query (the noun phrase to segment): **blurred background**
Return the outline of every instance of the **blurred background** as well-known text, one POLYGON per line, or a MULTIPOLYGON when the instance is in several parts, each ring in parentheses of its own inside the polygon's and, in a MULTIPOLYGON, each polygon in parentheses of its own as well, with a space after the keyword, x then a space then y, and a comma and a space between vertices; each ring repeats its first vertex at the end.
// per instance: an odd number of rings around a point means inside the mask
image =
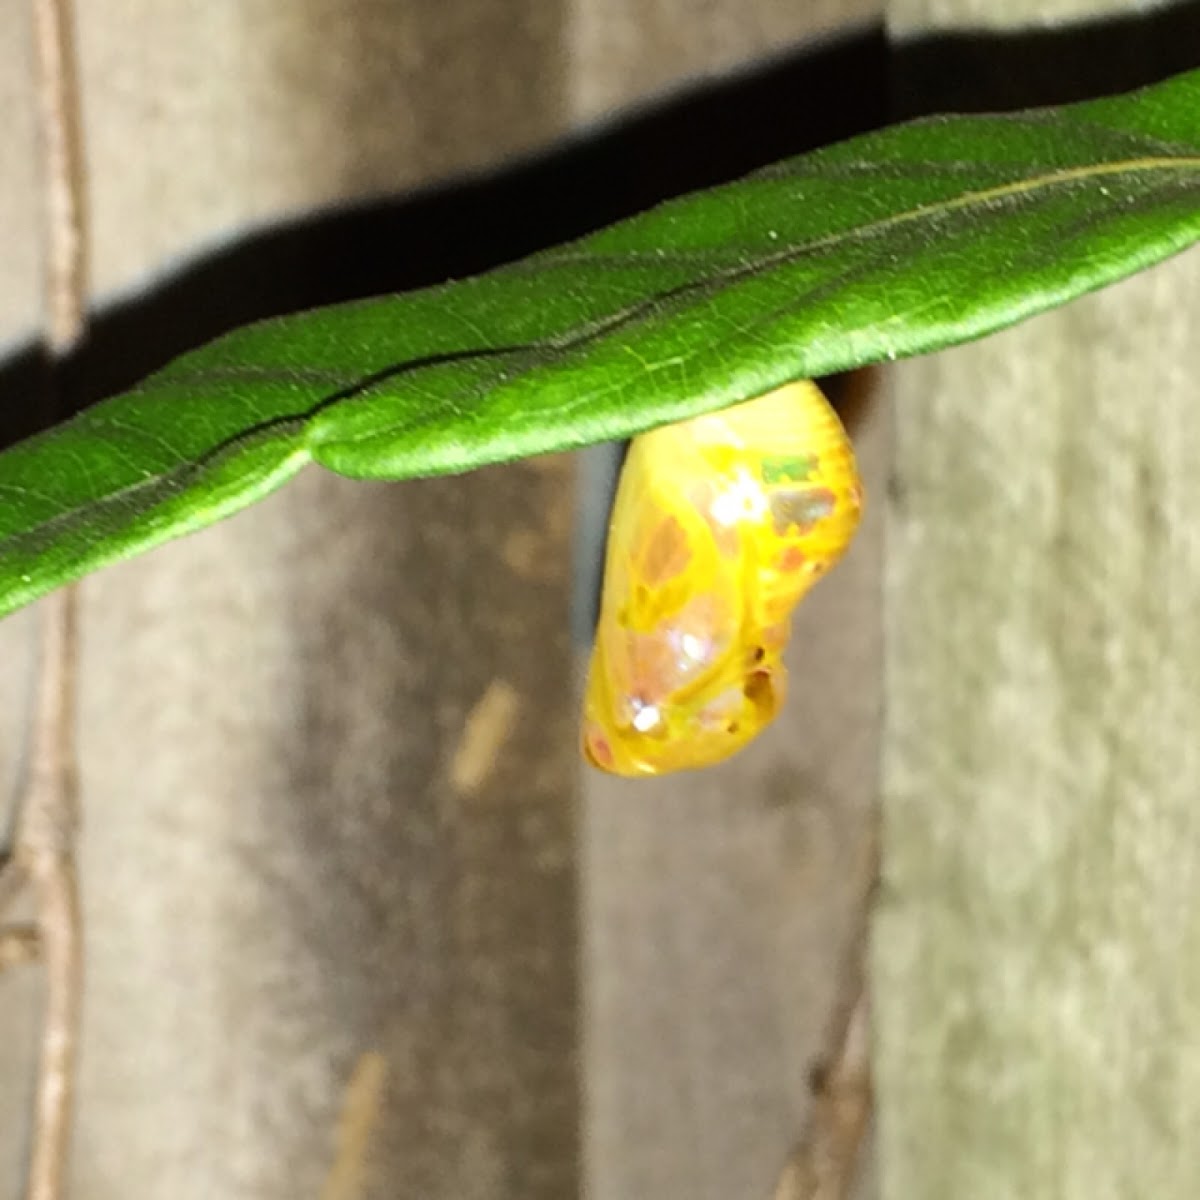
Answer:
MULTIPOLYGON (((852 553, 797 616, 788 711, 752 749, 722 769, 636 785, 584 771, 576 754, 577 699, 614 460, 612 448, 395 486, 352 483, 315 471, 234 520, 92 577, 84 584, 81 739, 88 975, 73 1196, 136 1197, 686 1200, 801 1199, 780 1176, 802 1130, 875 874, 877 805, 885 795, 885 884, 874 957, 884 1181, 864 1162, 860 1197, 1182 1196, 1200 1164, 1184 1133, 1200 1111, 1200 1030, 1185 1001, 1200 999, 1198 930, 1187 909, 1198 696, 1184 668, 1200 645, 1186 618, 1200 571, 1187 466, 1200 429, 1180 402, 1200 366, 1190 332, 1200 308, 1194 255, 975 348, 830 382, 867 477, 869 516, 852 553), (1149 606, 1146 570, 1104 574, 1145 544, 1148 529, 1182 531, 1149 606), (1180 860, 1124 858, 1104 830, 1145 828, 1180 860), (364 1135, 360 1171, 350 1182, 330 1177, 345 1112, 364 1135), (1140 472, 1140 509, 1098 469, 1115 439, 1140 472), (1077 1046, 1046 1014, 1102 1012, 1077 1046), (1120 1091, 1153 1086, 1140 1120, 1121 1119, 1120 1091), (1009 698, 967 730, 953 719, 989 695, 1009 698), (1021 1045, 1047 1070, 1005 1075, 1021 1045), (1153 399, 1152 420, 1115 403, 1135 393, 1153 399), (1031 1017, 1016 1001, 1056 979, 1031 1017), (1080 828, 1057 823, 1065 807, 1091 815, 1080 828), (1074 628, 1095 639, 1059 653, 1074 628)), ((1135 86, 1200 62, 1198 7, 1076 0, 217 0, 80 0, 77 9, 96 294, 91 339, 70 373, 75 406, 125 386, 179 352, 252 318, 467 275, 626 216, 657 201, 920 111, 1058 102, 1135 86)), ((42 228, 28 8, 7 0, 1 54, 0 443, 37 427, 42 228)), ((0 1195, 18 1194, 37 1026, 38 974, 0 976, 0 1195)), ((0 784, 16 788, 33 676, 36 612, 0 624, 0 784)))

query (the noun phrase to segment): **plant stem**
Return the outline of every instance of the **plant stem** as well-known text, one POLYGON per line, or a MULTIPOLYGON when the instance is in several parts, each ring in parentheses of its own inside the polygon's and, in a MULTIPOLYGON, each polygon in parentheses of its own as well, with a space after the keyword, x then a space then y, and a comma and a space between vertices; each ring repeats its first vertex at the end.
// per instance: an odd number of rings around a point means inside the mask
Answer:
MULTIPOLYGON (((12 892, 26 882, 34 898, 36 927, 32 930, 11 930, 3 941, 10 953, 40 951, 45 970, 45 998, 26 1192, 26 1200, 59 1200, 64 1195, 74 1098, 82 982, 82 927, 75 860, 78 819, 75 726, 78 606, 76 588, 67 588, 47 599, 42 610, 41 657, 29 755, 29 773, 18 811, 13 851, 1 890, 12 892)), ((84 332, 87 252, 82 137, 70 0, 32 0, 36 55, 36 89, 41 127, 46 224, 46 347, 56 365, 77 346, 84 332)))
POLYGON ((823 1075, 814 1099, 814 1107, 808 1128, 777 1185, 774 1200, 844 1200, 852 1194, 860 1153, 871 1114, 872 1102, 869 1063, 869 1003, 864 989, 852 1007, 838 1055, 823 1075))
POLYGON ((76 611, 74 589, 65 589, 45 601, 38 698, 31 740, 31 768, 17 823, 15 854, 30 884, 35 904, 37 929, 46 978, 42 1037, 39 1059, 30 1162, 26 1190, 27 1200, 58 1200, 63 1194, 72 1114, 82 982, 82 932, 74 851, 78 822, 74 742, 76 611))
POLYGON ((45 203, 45 273, 46 287, 45 342, 52 356, 61 359, 77 346, 84 334, 88 271, 85 166, 75 48, 72 0, 32 0, 36 49, 36 87, 43 152, 43 184, 45 203))
POLYGON ((867 970, 868 926, 878 878, 878 833, 872 831, 869 857, 869 885, 865 888, 858 915, 858 930, 840 981, 837 1004, 826 1041, 827 1055, 814 1084, 813 1108, 807 1126, 792 1153, 773 1194, 773 1200, 845 1200, 852 1195, 873 1106, 870 1061, 870 1009, 867 970))

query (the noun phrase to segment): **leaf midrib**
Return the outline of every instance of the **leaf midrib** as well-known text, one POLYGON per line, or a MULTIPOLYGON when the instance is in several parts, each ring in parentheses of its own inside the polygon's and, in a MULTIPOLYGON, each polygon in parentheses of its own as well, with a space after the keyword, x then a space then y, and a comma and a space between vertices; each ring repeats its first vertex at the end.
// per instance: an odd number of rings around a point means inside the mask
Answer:
MULTIPOLYGON (((866 242, 883 233, 920 221, 987 207, 1011 198, 1030 196, 1083 181, 1124 176, 1200 172, 1200 155, 1156 155, 1064 168, 1007 183, 971 190, 951 199, 922 204, 888 216, 759 256, 752 262, 719 271, 701 280, 691 280, 664 290, 590 323, 591 328, 575 329, 566 334, 553 334, 527 343, 467 351, 461 357, 470 359, 508 355, 561 355, 639 319, 647 311, 691 292, 713 294, 763 271, 844 245, 866 242)), ((300 411, 265 423, 267 427, 278 423, 303 425, 325 408, 357 396, 363 396, 382 384, 421 366, 419 359, 392 364, 316 399, 300 411)), ((255 425, 231 437, 196 460, 183 462, 120 490, 125 494, 204 467, 204 463, 263 433, 263 425, 255 425)), ((206 383, 223 372, 200 368, 193 374, 171 372, 171 383, 206 383)), ((95 501, 61 512, 39 525, 39 531, 86 511, 95 501)), ((379 429, 335 439, 350 442, 368 440, 379 435, 379 429)), ((271 378, 271 368, 256 368, 248 373, 271 378)), ((617 254, 594 257, 597 262, 625 257, 617 254)), ((580 254, 579 262, 591 257, 580 254)))

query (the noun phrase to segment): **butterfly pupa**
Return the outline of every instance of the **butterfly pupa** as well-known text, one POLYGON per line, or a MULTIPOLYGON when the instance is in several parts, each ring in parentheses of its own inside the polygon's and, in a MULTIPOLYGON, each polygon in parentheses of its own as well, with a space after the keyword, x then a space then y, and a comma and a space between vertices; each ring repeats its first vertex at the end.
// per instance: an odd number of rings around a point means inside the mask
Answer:
POLYGON ((621 775, 643 776, 711 765, 737 752, 775 718, 784 700, 787 678, 782 656, 790 636, 790 614, 807 591, 843 555, 857 527, 862 509, 862 490, 850 442, 839 419, 815 383, 804 380, 716 413, 660 427, 634 439, 623 469, 610 522, 600 614, 584 700, 582 746, 585 759, 598 768, 621 775))

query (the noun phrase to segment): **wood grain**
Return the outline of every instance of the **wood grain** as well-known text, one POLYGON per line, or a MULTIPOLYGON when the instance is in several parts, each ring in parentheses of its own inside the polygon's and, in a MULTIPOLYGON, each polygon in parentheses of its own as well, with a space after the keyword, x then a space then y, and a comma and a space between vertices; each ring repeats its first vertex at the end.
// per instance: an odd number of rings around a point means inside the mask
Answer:
MULTIPOLYGON (((883 889, 874 953, 880 1151, 886 1200, 1191 1198, 1200 1169, 1195 1129, 1200 1116, 1200 924, 1194 898, 1200 818, 1195 785, 1200 764, 1200 630, 1194 613, 1200 578, 1195 527, 1200 495, 1200 421, 1194 404, 1200 291, 1196 252, 986 342, 897 367, 897 467, 889 523, 888 630, 885 689, 883 889)), ((970 25, 978 5, 897 3, 898 24, 908 32, 970 25)), ((1003 102, 1030 102, 1016 72, 1003 102)), ((1038 23, 1079 5, 1037 5, 1038 23)), ((1108 40, 1109 49, 1129 66, 1129 41, 1108 40)), ((1063 28, 1062 71, 1071 69, 1070 30, 1063 28)))

